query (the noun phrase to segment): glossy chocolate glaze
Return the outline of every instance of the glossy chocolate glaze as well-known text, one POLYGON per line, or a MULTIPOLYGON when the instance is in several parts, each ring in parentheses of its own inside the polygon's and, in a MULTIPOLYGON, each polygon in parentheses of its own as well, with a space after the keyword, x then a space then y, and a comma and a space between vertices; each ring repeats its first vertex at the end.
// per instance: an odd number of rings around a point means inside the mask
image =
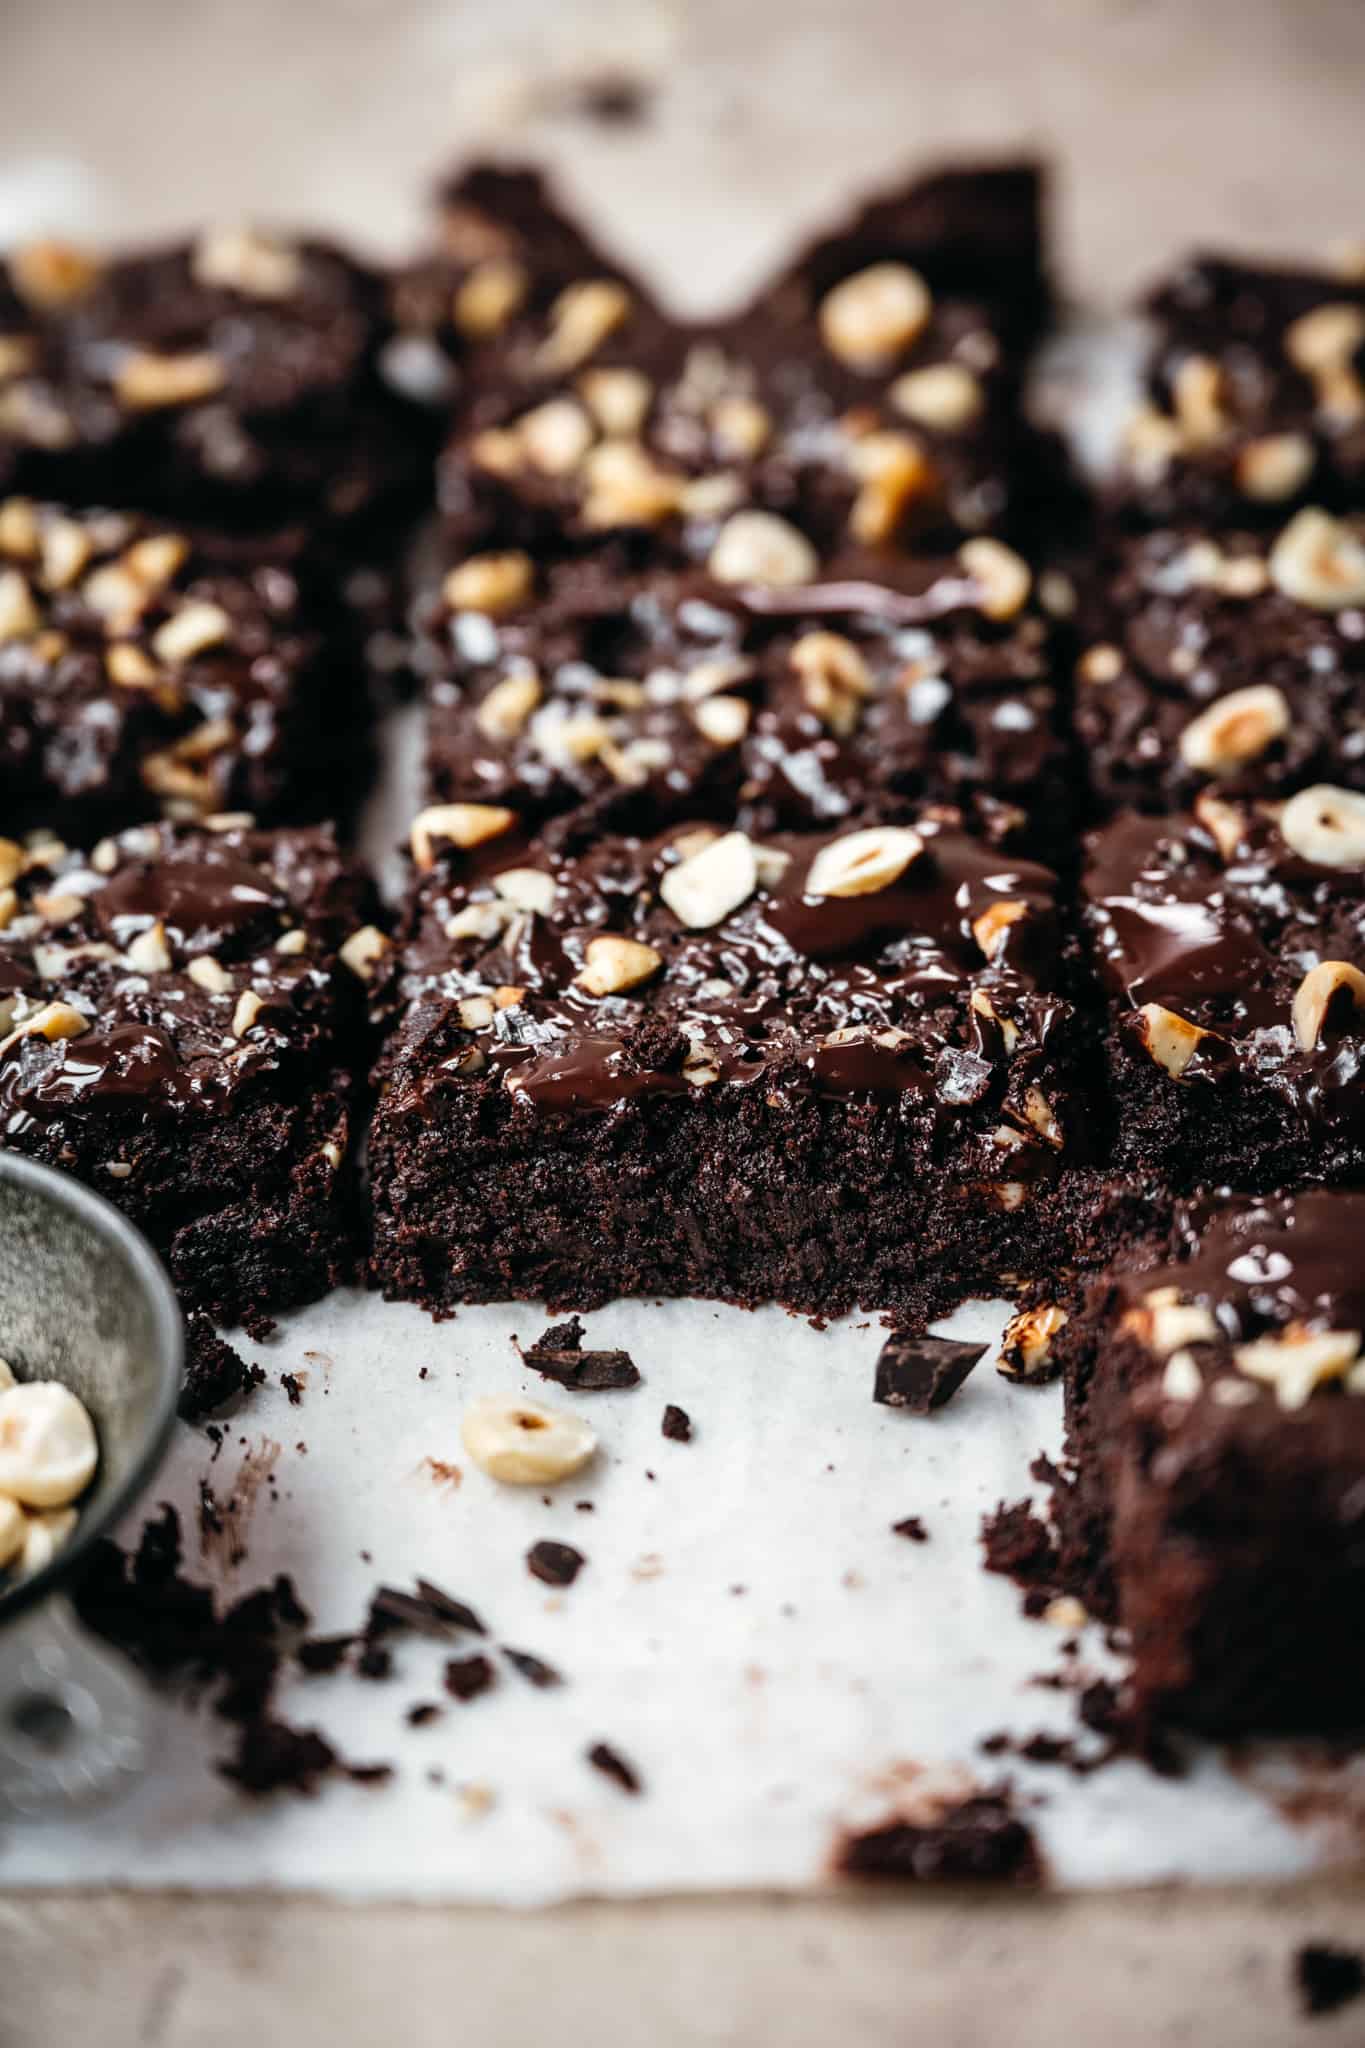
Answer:
POLYGON ((1093 786, 1106 806, 1129 803, 1156 810, 1180 807, 1210 783, 1223 795, 1275 796, 1316 781, 1365 788, 1365 611, 1314 609, 1281 593, 1264 571, 1269 542, 1246 532, 1209 536, 1190 529, 1161 532, 1124 545, 1098 608, 1097 635, 1121 659, 1117 674, 1093 680, 1085 657, 1078 666, 1075 717, 1093 786), (1289 711, 1289 729, 1262 751, 1214 776, 1187 763, 1180 753, 1181 734, 1216 699, 1253 685, 1280 690, 1289 711), (1248 594, 1234 594, 1240 576, 1248 594))
POLYGON ((7 1035, 0 1056, 0 1117, 9 1141, 22 1147, 31 1124, 68 1122, 72 1131, 88 1116, 126 1133, 129 1123, 216 1114, 278 1087, 289 1074, 300 1088, 339 1059, 359 1002, 356 983, 336 959, 336 946, 362 918, 364 894, 327 829, 272 833, 229 822, 219 831, 140 826, 102 843, 90 857, 36 841, 14 886, 18 902, 0 934, 0 1006, 7 1035), (76 1011, 85 1028, 52 1041, 24 1025, 52 1003, 76 1011), (259 1000, 249 1018, 238 1007, 248 992, 259 1000))
POLYGON ((507 803, 533 817, 585 804, 626 818, 735 814, 761 831, 889 814, 926 797, 975 807, 975 822, 990 834, 1049 845, 1067 816, 1066 748, 1060 733, 1048 627, 1032 608, 1001 624, 982 614, 980 588, 952 557, 881 564, 880 584, 862 574, 789 592, 727 588, 698 572, 619 578, 580 567, 539 574, 532 604, 497 616, 452 609, 437 596, 421 612, 430 708, 428 762, 432 796, 507 803), (535 672, 541 701, 514 734, 489 733, 481 722, 486 698, 505 679, 535 672), (832 635, 862 674, 860 692, 831 686, 819 660, 806 662, 816 634, 832 635), (738 701, 744 731, 713 741, 697 721, 711 675, 711 694, 738 701), (591 718, 605 743, 572 752, 566 741, 591 718))
POLYGON ((1053 874, 968 836, 954 812, 920 814, 923 849, 886 887, 854 896, 811 895, 808 874, 828 836, 778 834, 761 842, 762 881, 745 900, 707 929, 688 930, 659 894, 668 872, 717 828, 667 833, 652 839, 598 838, 582 848, 509 832, 466 855, 441 858, 414 890, 397 987, 410 1012, 388 1055, 390 1082, 406 1099, 483 1076, 532 1106, 599 1113, 642 1092, 691 1093, 729 1086, 901 1097, 944 1133, 974 1130, 1002 1179, 1049 1171, 1064 1136, 1078 1130, 1076 1019, 1063 993, 1053 874), (661 964, 630 991, 600 998, 577 982, 593 939, 612 932, 654 948, 661 964), (550 914, 498 909, 497 875, 526 867, 554 880, 550 914), (987 909, 1006 900, 1024 909, 989 962, 971 926, 987 909), (1031 1085, 1045 1089, 1058 1123, 1045 1141, 1025 1111, 1031 1085), (491 929, 462 936, 454 919, 473 920, 481 905, 491 929), (482 998, 486 1016, 459 1006, 482 998))
POLYGON ((1155 818, 1128 813, 1088 837, 1082 884, 1084 913, 1100 975, 1120 1006, 1121 1030, 1133 1034, 1134 1058, 1149 1059, 1137 1045, 1137 1006, 1155 1002, 1212 1033, 1197 1048, 1178 1085, 1216 1085, 1234 1075, 1273 1094, 1296 1119, 1347 1134, 1365 1130, 1365 1022, 1357 1011, 1337 1005, 1310 1052, 1296 1042, 1292 1021, 1293 999, 1306 972, 1324 959, 1352 963, 1365 959, 1365 870, 1315 865, 1286 845, 1270 812, 1245 805, 1235 845, 1226 856, 1195 817, 1155 818))
POLYGON ((1210 1196, 1178 1205, 1171 1238, 1177 1261, 1124 1280, 1123 1296, 1134 1303, 1173 1284, 1183 1298, 1210 1308, 1227 1345, 1244 1343, 1293 1323, 1320 1330, 1365 1330, 1365 1192, 1308 1190, 1296 1194, 1237 1201, 1210 1196))

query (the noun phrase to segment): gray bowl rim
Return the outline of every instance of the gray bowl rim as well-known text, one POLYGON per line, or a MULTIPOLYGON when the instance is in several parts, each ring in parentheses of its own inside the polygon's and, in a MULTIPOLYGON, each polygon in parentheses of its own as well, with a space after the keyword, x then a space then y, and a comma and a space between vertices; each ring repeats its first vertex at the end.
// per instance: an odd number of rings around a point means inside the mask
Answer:
POLYGON ((184 1334, 182 1310, 163 1266, 143 1234, 109 1201, 63 1171, 13 1153, 0 1151, 0 1179, 55 1200, 99 1234, 114 1239, 151 1304, 160 1371, 159 1382, 145 1437, 122 1480, 114 1487, 98 1513, 82 1512, 72 1539, 47 1566, 0 1594, 0 1627, 77 1580, 94 1544, 117 1523, 149 1485, 165 1455, 174 1425, 183 1372, 184 1334))

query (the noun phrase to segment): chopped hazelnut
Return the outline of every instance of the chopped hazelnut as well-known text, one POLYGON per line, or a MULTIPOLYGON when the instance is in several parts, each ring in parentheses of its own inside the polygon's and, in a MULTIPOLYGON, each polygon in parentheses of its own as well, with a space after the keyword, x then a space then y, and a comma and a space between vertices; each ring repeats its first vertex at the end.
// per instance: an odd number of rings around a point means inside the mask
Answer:
POLYGON ((1365 794, 1321 783, 1298 792, 1285 803, 1278 819, 1280 835, 1288 846, 1302 858, 1318 866, 1349 870, 1365 870, 1365 794))
POLYGON ((44 239, 21 245, 9 254, 9 270, 14 287, 28 304, 46 311, 67 306, 87 294, 100 277, 103 267, 98 258, 74 245, 54 239, 44 239))
POLYGON ((436 841, 445 840, 462 850, 468 850, 508 831, 517 821, 516 813, 506 807, 468 803, 429 806, 415 817, 410 834, 410 843, 414 861, 420 870, 429 870, 434 863, 436 841))
POLYGON ((537 352, 536 367, 542 374, 557 375, 580 367, 628 317, 633 303, 629 291, 618 282, 602 279, 578 281, 562 292, 551 310, 551 331, 537 352))
POLYGON ((964 428, 979 414, 983 401, 981 386, 973 372, 960 364, 946 362, 903 373, 891 386, 889 396, 894 407, 917 424, 936 431, 951 432, 964 428))
POLYGON ((819 308, 819 327, 824 344, 839 360, 856 369, 869 370, 898 356, 918 338, 932 315, 932 297, 922 277, 907 265, 889 261, 876 263, 842 280, 826 294, 819 308))
POLYGON ((751 583, 773 587, 789 587, 808 582, 818 570, 818 559, 809 541, 795 528, 774 514, 748 510, 735 513, 724 524, 712 548, 707 567, 716 580, 729 584, 751 583))
POLYGON ((1316 458, 1312 442, 1301 433, 1284 433, 1256 438, 1239 450, 1236 465, 1237 482, 1244 495, 1260 502, 1276 502, 1295 496, 1306 484, 1314 469, 1316 458))
POLYGON ((659 890, 662 901, 689 929, 702 929, 717 925, 748 899, 759 883, 753 845, 745 834, 733 830, 714 838, 664 873, 659 890))
POLYGON ((906 827, 882 826, 845 834, 821 847, 810 863, 804 886, 807 896, 843 898, 878 892, 892 885, 923 852, 924 843, 919 834, 906 827))
POLYGON ((1269 557, 1269 573, 1278 590, 1290 598, 1318 609, 1333 610, 1365 603, 1365 543, 1355 528, 1319 509, 1307 508, 1297 515, 1277 538, 1269 557))
POLYGON ((531 597, 534 581, 534 572, 530 557, 518 550, 471 557, 450 570, 444 578, 441 591, 444 602, 452 611, 471 610, 496 616, 522 605, 531 597))
POLYGON ((391 950, 391 941, 373 925, 359 927, 339 947, 339 959, 361 981, 371 980, 382 961, 391 950))
POLYGON ((284 300, 297 290, 302 276, 302 263, 298 252, 282 241, 248 225, 212 228, 198 240, 191 263, 196 280, 210 288, 224 289, 262 300, 284 300))
POLYGON ((178 355, 133 351, 118 365, 114 377, 114 391, 121 402, 132 410, 150 410, 195 403, 216 395, 226 384, 226 367, 220 357, 206 350, 178 355))
POLYGON ((1180 1079, 1203 1039, 1215 1036, 1182 1016, 1152 1001, 1141 1006, 1138 1012, 1142 1039, 1152 1058, 1174 1079, 1180 1079))
POLYGON ((453 322, 460 333, 473 340, 487 340, 499 334, 523 304, 529 289, 530 279, 523 265, 505 256, 491 256, 472 267, 455 292, 452 311, 453 322))
POLYGON ((1233 774, 1247 762, 1258 758, 1289 731, 1291 723, 1290 708, 1281 690, 1271 685, 1251 685, 1218 698, 1184 727, 1178 741, 1180 756, 1188 767, 1216 776, 1233 774))
POLYGON ((1010 927, 1028 917, 1028 905, 1020 900, 1002 899, 992 903, 972 921, 972 929, 975 940, 986 959, 993 962, 1001 957, 1008 942, 1010 927))
POLYGON ((231 632, 231 620, 224 608, 211 602, 191 601, 175 612, 153 635, 151 645, 156 658, 169 666, 180 666, 225 640, 231 632))
POLYGON ((1296 1041, 1303 1052, 1313 1052, 1323 1036, 1330 1012, 1343 1009, 1354 1012, 1358 1019, 1365 1010, 1365 974, 1349 962, 1325 959, 1309 970, 1298 986, 1292 1003, 1292 1021, 1296 1041))
POLYGON ((987 617, 1003 621, 1015 616, 1027 601, 1032 585, 1032 577, 1028 566, 1014 550, 989 537, 981 536, 967 541, 958 549, 958 562, 981 590, 981 608, 987 617))
POLYGON ((605 996, 625 992, 651 978, 663 964, 662 957, 652 946, 614 934, 602 934, 589 939, 585 951, 585 963, 575 978, 576 983, 592 995, 605 996))
POLYGON ((513 740, 520 734, 541 700, 541 685, 535 670, 528 667, 508 674, 495 683, 478 705, 474 718, 479 728, 490 740, 513 740))

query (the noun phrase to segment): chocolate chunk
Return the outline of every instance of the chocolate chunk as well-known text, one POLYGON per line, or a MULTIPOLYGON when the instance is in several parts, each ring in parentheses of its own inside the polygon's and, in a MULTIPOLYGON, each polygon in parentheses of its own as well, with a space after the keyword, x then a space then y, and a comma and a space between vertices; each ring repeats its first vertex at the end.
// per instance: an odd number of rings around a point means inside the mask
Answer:
POLYGON ((544 1377, 562 1385, 582 1391, 616 1390, 637 1386, 641 1377, 629 1354, 619 1349, 588 1351, 582 1349, 583 1324, 576 1315, 564 1323, 552 1326, 529 1347, 518 1347, 524 1362, 544 1377))
POLYGON ((391 1586, 380 1586, 372 1597, 366 1632, 371 1638, 395 1629, 408 1628, 428 1636, 444 1637, 456 1628, 479 1634, 487 1633, 482 1623, 472 1609, 429 1581, 418 1578, 418 1593, 410 1594, 391 1586))
POLYGON ((874 1401, 923 1415, 943 1406, 953 1397, 989 1347, 984 1344, 972 1344, 941 1337, 892 1332, 877 1359, 874 1401))
POLYGON ((357 1659, 356 1670, 358 1675, 374 1681, 385 1681, 392 1675, 393 1663, 391 1650, 381 1644, 367 1642, 357 1659))
POLYGON ((912 1515, 892 1525, 892 1532, 917 1543, 923 1543, 929 1540, 928 1532, 920 1517, 912 1515))
POLYGON ((299 1644, 295 1655, 302 1669, 310 1674, 323 1675, 332 1673, 339 1669, 357 1639, 353 1634, 337 1634, 332 1636, 313 1638, 299 1644))
POLYGON ((641 1781, 635 1769, 618 1752, 605 1742, 598 1742, 587 1751, 587 1760, 591 1766, 612 1779, 628 1794, 638 1795, 641 1790, 641 1781))
POLYGON ((418 1577, 416 1583, 420 1594, 432 1611, 453 1626, 478 1635, 487 1634, 486 1627, 473 1609, 426 1578, 418 1577))
POLYGON ((1294 1978, 1304 2012, 1312 2017, 1335 2011, 1365 1992, 1365 1958, 1357 1951, 1329 1943, 1306 1943, 1298 1950, 1294 1958, 1294 1978))
POLYGON ((665 1408, 662 1420, 662 1435, 671 1441, 686 1442, 691 1441, 692 1429, 691 1418, 686 1410, 670 1402, 665 1408))
POLYGON ((562 1676, 554 1667, 532 1654, 514 1650, 504 1645, 502 1649, 503 1654, 519 1673, 531 1684, 540 1689, 555 1687, 563 1683, 562 1676))
POLYGON ((444 1668, 444 1683, 447 1691, 457 1700, 468 1701, 488 1690, 495 1682, 495 1668, 487 1657, 479 1653, 464 1658, 448 1660, 444 1668))
POLYGON ((532 1546, 527 1555, 528 1568, 533 1576, 552 1586, 562 1587, 571 1585, 587 1561, 584 1555, 571 1545, 544 1539, 532 1546))

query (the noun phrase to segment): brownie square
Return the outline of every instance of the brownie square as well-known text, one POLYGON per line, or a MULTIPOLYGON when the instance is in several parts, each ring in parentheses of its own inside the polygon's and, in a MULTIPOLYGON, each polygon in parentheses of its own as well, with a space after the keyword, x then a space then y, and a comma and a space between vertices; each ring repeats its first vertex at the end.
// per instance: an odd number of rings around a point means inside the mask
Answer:
POLYGON ((224 1320, 257 1322, 272 1309, 314 1297, 347 1275, 355 1233, 351 1179, 354 1073, 363 1052, 363 975, 371 972, 384 944, 366 924, 367 891, 326 828, 267 831, 228 815, 196 827, 145 824, 99 842, 87 856, 50 837, 0 841, 0 1109, 6 1147, 75 1173, 126 1210, 162 1253, 183 1300, 224 1320))
POLYGON ((1045 849, 1062 841, 1069 813, 1068 751, 1059 716, 1051 625, 1032 600, 1028 568, 1008 549, 983 540, 959 556, 903 560, 873 583, 853 563, 826 582, 783 594, 719 584, 699 571, 622 576, 577 565, 547 570, 516 553, 469 558, 452 572, 418 615, 428 675, 428 784, 434 800, 507 804, 528 820, 586 807, 599 822, 653 828, 671 817, 735 818, 758 833, 866 818, 887 821, 926 799, 958 803, 987 838, 1045 849))
POLYGON ((1280 804, 1239 803, 1205 793, 1190 812, 1155 818, 1128 812, 1087 837, 1081 886, 1084 919, 1111 1010, 1108 1055, 1119 1167, 1159 1175, 1178 1191, 1217 1181, 1252 1193, 1304 1181, 1347 1182, 1365 1174, 1365 977, 1356 963, 1365 958, 1365 795, 1315 784, 1280 804))
POLYGON ((1169 1241, 1133 1255, 1098 1280, 1056 1343, 1066 1367, 1069 1467, 1056 1499, 1065 1563, 1091 1609, 1128 1630, 1137 1709, 1219 1734, 1358 1728, 1365 1694, 1365 1633, 1357 1626, 1365 1595, 1365 1364, 1358 1358, 1365 1326, 1365 1193, 1318 1190, 1261 1200, 1182 1205, 1169 1241))
POLYGON ((1047 297, 1038 260, 1040 198, 1036 174, 1023 168, 998 179, 967 173, 914 184, 873 205, 816 245, 734 318, 696 327, 669 320, 619 273, 590 270, 564 282, 561 246, 552 241, 551 294, 532 272, 500 318, 493 374, 476 353, 453 437, 439 465, 439 497, 455 549, 608 550, 622 563, 704 563, 720 581, 808 581, 822 559, 844 548, 956 539, 1008 525, 1016 476, 1034 457, 1017 405, 1024 353, 1047 297))
POLYGON ((1166 530, 1121 544, 1099 603, 1099 636, 1076 666, 1075 722, 1100 804, 1169 811, 1187 805, 1204 789, 1233 797, 1277 797, 1316 781, 1365 788, 1365 523, 1336 520, 1320 510, 1304 510, 1275 535, 1166 530))
POLYGON ((381 1061, 371 1141, 375 1279, 390 1294, 448 1313, 460 1300, 541 1296, 583 1307, 626 1293, 694 1294, 746 1302, 774 1299, 816 1313, 908 1303, 928 1280, 945 1294, 987 1291, 1054 1258, 1071 1194, 1063 1163, 1084 1155, 1086 1035, 1066 993, 1053 872, 974 839, 951 809, 926 807, 910 823, 849 833, 750 835, 705 823, 645 838, 559 831, 531 837, 509 808, 455 804, 422 813, 412 831, 417 871, 390 993, 405 1007, 381 1061))
POLYGON ((0 783, 10 832, 38 825, 87 838, 159 811, 184 821, 242 807, 262 817, 314 818, 346 809, 367 724, 363 678, 336 629, 333 600, 310 591, 307 570, 281 550, 244 543, 216 550, 202 539, 123 511, 78 511, 11 496, 0 500, 0 783))
POLYGON ((298 521, 329 534, 349 530, 421 481, 430 427, 379 375, 379 358, 390 332, 381 280, 331 244, 239 228, 212 228, 194 242, 106 260, 50 242, 19 247, 0 266, 0 474, 37 494, 79 503, 108 503, 171 514, 174 518, 268 531, 298 521))
POLYGON ((1146 369, 1146 397, 1127 426, 1119 500, 1129 516, 1159 524, 1188 521, 1226 525, 1284 517, 1285 509, 1305 502, 1342 510, 1361 506, 1365 480, 1365 281, 1355 272, 1265 267, 1199 255, 1151 293, 1144 308, 1156 329, 1146 369))

